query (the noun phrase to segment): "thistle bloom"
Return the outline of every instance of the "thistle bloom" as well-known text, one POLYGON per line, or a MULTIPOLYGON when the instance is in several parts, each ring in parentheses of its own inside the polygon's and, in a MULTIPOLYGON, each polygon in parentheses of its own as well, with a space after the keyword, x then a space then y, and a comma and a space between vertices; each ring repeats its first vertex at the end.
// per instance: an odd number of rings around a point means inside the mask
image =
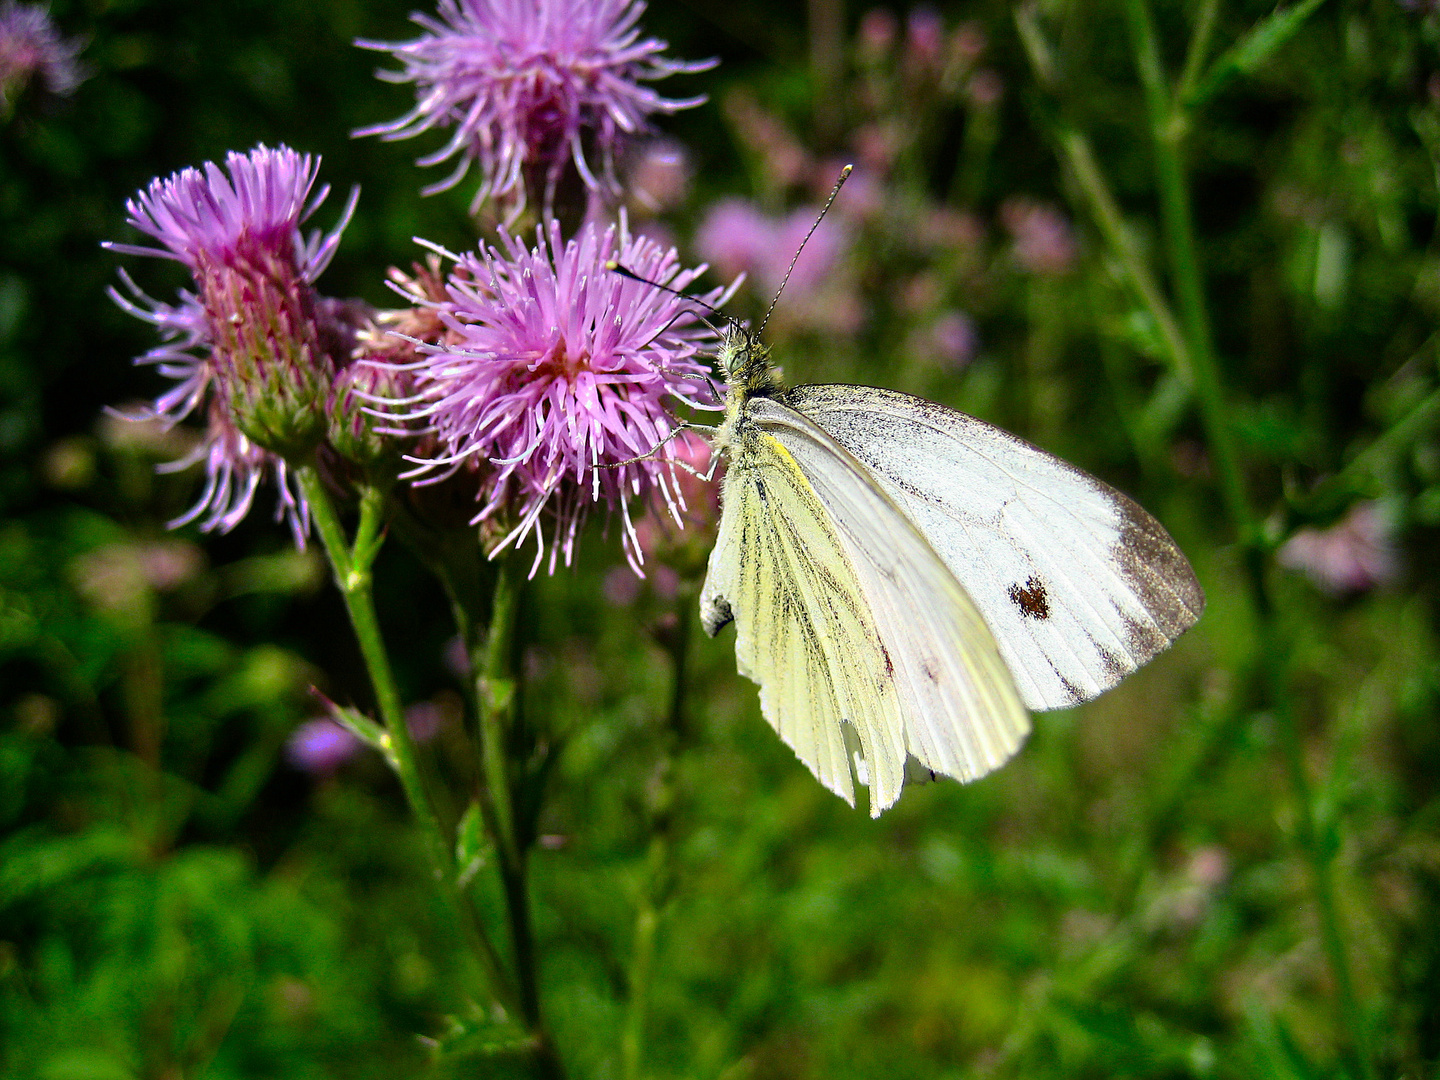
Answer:
POLYGON ((177 528, 198 519, 201 531, 230 532, 248 515, 258 489, 267 476, 272 477, 278 493, 275 521, 287 521, 297 547, 303 550, 310 525, 309 507, 283 458, 257 446, 235 427, 217 399, 212 399, 207 432, 192 454, 158 468, 162 473, 178 472, 202 462, 206 473, 206 483, 199 498, 189 511, 166 524, 170 528, 177 528))
POLYGON ((160 248, 110 243, 112 251, 178 260, 194 273, 208 324, 212 374, 236 427, 259 446, 283 455, 300 456, 311 450, 324 434, 326 402, 334 366, 325 345, 344 337, 327 326, 313 284, 333 256, 358 195, 353 191, 339 224, 330 234, 303 236, 299 227, 328 195, 328 185, 312 196, 319 160, 282 146, 274 150, 261 146, 247 154, 229 153, 225 172, 213 162, 159 179, 127 203, 129 224, 160 242, 160 248))
MULTIPOLYGON (((551 222, 532 250, 502 230, 501 246, 460 257, 446 285, 447 300, 434 306, 448 331, 446 344, 415 346, 422 358, 408 365, 416 394, 392 403, 390 413, 403 421, 426 421, 431 453, 413 455, 415 482, 439 481, 463 469, 476 470, 481 506, 471 523, 490 526, 498 539, 487 545, 492 555, 534 534, 537 550, 531 573, 538 571, 546 552, 544 518, 552 523, 551 573, 560 554, 569 565, 579 527, 593 502, 621 507, 627 556, 638 571, 642 558, 627 502, 658 494, 677 515, 675 445, 664 441, 674 428, 670 399, 701 406, 704 369, 695 356, 715 340, 690 301, 607 269, 612 259, 644 278, 682 291, 704 268, 680 271, 676 252, 620 229, 586 224, 578 238, 563 244, 558 224, 551 222)), ((717 289, 702 298, 713 303, 722 299, 717 289)))
POLYGON ((512 207, 512 217, 525 207, 527 194, 540 197, 547 216, 566 166, 572 164, 589 189, 614 191, 614 153, 625 138, 646 129, 649 114, 667 114, 700 104, 705 98, 666 99, 644 84, 676 73, 703 70, 713 62, 687 63, 660 58, 666 42, 642 36, 636 25, 645 7, 643 0, 440 0, 437 18, 415 13, 412 18, 425 32, 410 42, 356 41, 360 47, 391 52, 403 70, 379 73, 382 80, 415 83, 417 103, 410 112, 391 122, 357 130, 356 135, 378 135, 387 140, 408 138, 435 128, 455 128, 450 140, 438 151, 418 160, 424 167, 459 158, 450 176, 424 190, 427 195, 456 186, 476 163, 483 174, 471 211, 492 195, 512 207), (604 181, 592 166, 592 151, 604 181))
POLYGON ((303 236, 299 227, 328 194, 328 187, 311 197, 319 161, 282 146, 274 150, 261 146, 247 154, 229 154, 225 172, 213 163, 156 180, 127 204, 129 224, 159 241, 160 247, 110 243, 112 251, 178 260, 195 274, 198 292, 181 291, 176 305, 149 298, 122 270, 124 293, 113 288, 110 295, 123 309, 157 327, 162 343, 137 359, 176 382, 148 411, 130 418, 176 424, 208 401, 206 434, 196 452, 164 468, 170 472, 203 462, 208 478, 198 502, 171 527, 199 519, 202 530, 230 531, 248 512, 261 481, 272 476, 280 493, 277 518, 286 518, 300 546, 308 532, 309 514, 282 455, 307 453, 325 432, 333 369, 353 338, 346 307, 318 296, 312 285, 331 259, 356 201, 354 193, 333 232, 303 236))
POLYGON ((161 395, 150 409, 129 419, 160 419, 169 427, 189 416, 202 401, 211 381, 209 321, 203 306, 193 293, 181 289, 178 304, 172 305, 155 300, 143 292, 122 268, 120 275, 129 297, 112 286, 107 292, 112 300, 126 312, 155 326, 161 337, 161 344, 135 359, 137 365, 153 365, 164 376, 177 384, 161 395))
POLYGON ((7 113, 25 88, 38 80, 45 91, 56 96, 70 95, 84 78, 75 58, 81 49, 80 42, 61 38, 45 6, 16 3, 12 0, 6 0, 0 7, 0 115, 7 113))
MULTIPOLYGON (((206 481, 199 499, 189 511, 167 524, 173 529, 200 518, 202 531, 230 531, 247 515, 261 481, 268 475, 273 476, 280 494, 275 520, 287 519, 298 546, 303 549, 309 526, 309 511, 282 458, 255 445, 236 429, 214 397, 208 413, 208 429, 199 446, 187 456, 159 468, 163 472, 177 472, 201 462, 206 468, 206 481)), ((147 296, 122 269, 121 278, 131 296, 127 297, 112 287, 109 291, 113 300, 127 312, 157 327, 163 342, 136 359, 136 364, 151 365, 176 384, 157 398, 153 406, 138 413, 114 413, 130 421, 159 421, 167 430, 189 416, 205 401, 213 380, 209 318, 197 297, 182 290, 177 305, 169 305, 147 296)))

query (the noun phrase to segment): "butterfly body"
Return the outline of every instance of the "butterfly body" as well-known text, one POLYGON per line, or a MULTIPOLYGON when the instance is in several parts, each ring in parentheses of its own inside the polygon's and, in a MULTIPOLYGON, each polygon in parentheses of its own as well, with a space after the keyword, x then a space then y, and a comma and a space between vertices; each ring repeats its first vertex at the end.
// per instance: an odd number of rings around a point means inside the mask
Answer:
POLYGON ((876 388, 832 384, 783 390, 765 351, 743 328, 731 327, 717 359, 729 385, 723 422, 708 433, 717 452, 728 458, 719 531, 701 597, 702 624, 712 636, 734 620, 739 669, 760 686, 762 713, 819 780, 853 805, 857 780, 868 785, 872 815, 894 803, 907 776, 942 773, 964 781, 982 776, 1013 755, 1029 729, 1028 709, 1057 708, 1090 699, 1155 655, 1197 619, 1205 601, 1189 565, 1161 526, 1128 498, 1087 474, 995 427, 928 401, 876 388))

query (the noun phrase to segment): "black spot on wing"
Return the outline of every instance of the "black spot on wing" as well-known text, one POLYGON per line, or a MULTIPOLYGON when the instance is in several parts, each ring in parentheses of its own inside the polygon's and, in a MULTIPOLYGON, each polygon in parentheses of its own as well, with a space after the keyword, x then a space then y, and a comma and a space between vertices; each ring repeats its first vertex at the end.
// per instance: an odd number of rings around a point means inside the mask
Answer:
POLYGON ((1043 581, 1032 574, 1023 587, 1019 582, 1011 584, 1008 590, 1008 596, 1025 617, 1040 620, 1048 619, 1050 612, 1048 596, 1043 581))

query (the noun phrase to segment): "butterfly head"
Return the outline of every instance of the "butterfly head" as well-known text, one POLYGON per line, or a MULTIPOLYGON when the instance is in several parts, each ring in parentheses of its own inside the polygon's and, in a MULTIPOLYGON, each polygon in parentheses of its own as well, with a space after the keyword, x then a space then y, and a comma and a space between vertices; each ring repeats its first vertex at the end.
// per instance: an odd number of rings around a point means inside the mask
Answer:
POLYGON ((717 364, 721 377, 730 387, 732 395, 738 394, 743 397, 763 395, 779 388, 778 373, 769 362, 769 350, 747 326, 735 321, 728 321, 717 354, 717 364))

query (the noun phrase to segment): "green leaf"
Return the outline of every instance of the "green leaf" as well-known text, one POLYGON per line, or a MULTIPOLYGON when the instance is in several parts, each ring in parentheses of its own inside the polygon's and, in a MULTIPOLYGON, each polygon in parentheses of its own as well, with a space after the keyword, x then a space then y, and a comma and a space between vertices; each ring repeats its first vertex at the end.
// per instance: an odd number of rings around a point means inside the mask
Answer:
POLYGON ((476 874, 490 862, 493 855, 494 846, 490 837, 486 834, 478 802, 471 801, 457 827, 456 834, 456 858, 458 883, 462 889, 473 880, 476 874))
POLYGON ((1208 101, 1236 76, 1252 73, 1293 37, 1325 0, 1303 0, 1294 6, 1275 12, 1219 57, 1201 83, 1184 101, 1185 107, 1194 109, 1208 101))

